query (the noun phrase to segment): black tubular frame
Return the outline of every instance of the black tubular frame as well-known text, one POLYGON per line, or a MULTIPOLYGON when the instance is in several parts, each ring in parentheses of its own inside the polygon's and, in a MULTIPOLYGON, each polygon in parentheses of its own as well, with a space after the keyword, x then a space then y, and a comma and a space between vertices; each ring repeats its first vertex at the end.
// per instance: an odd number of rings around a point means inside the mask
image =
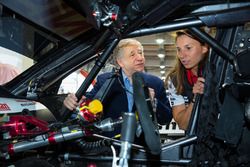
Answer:
MULTIPOLYGON (((123 38, 130 37, 136 37, 171 31, 188 28, 191 31, 198 37, 202 39, 206 43, 208 43, 213 50, 218 53, 219 56, 228 61, 234 66, 236 72, 240 75, 240 71, 238 69, 238 65, 235 59, 235 55, 229 51, 222 45, 210 36, 207 34, 199 30, 198 27, 207 26, 214 26, 218 23, 208 22, 212 24, 208 25, 206 24, 209 19, 217 17, 223 17, 224 21, 224 26, 227 26, 228 23, 232 24, 230 17, 227 17, 227 13, 232 13, 232 10, 226 10, 218 15, 216 14, 212 15, 210 12, 207 16, 203 14, 201 18, 197 17, 191 18, 185 18, 174 21, 169 23, 156 26, 152 28, 144 28, 131 32, 127 34, 122 34, 123 38)), ((133 163, 148 163, 146 162, 165 164, 173 164, 186 165, 191 162, 192 155, 192 147, 197 141, 197 137, 195 133, 195 129, 199 113, 199 109, 202 97, 197 97, 195 105, 193 115, 192 113, 189 129, 186 136, 171 143, 166 144, 162 145, 160 159, 147 158, 147 150, 141 149, 137 150, 135 147, 137 153, 132 153, 130 161, 133 163), (191 147, 191 152, 185 152, 185 147, 191 147), (182 157, 183 153, 187 154, 186 159, 182 157)), ((112 157, 108 157, 96 156, 96 157, 77 155, 73 154, 69 154, 68 158, 74 160, 96 160, 105 162, 108 161, 112 161, 112 157)), ((234 26, 250 21, 250 18, 241 17, 238 23, 235 19, 234 26)), ((250 8, 246 8, 249 10, 245 10, 241 13, 249 14, 250 8)), ((241 8, 237 9, 234 11, 237 13, 241 8)), ((223 23, 219 23, 220 27, 223 23)))
MULTIPOLYGON (((142 36, 188 28, 195 35, 206 43, 208 43, 215 52, 224 59, 232 64, 236 73, 240 76, 241 74, 238 67, 238 64, 233 53, 229 51, 221 44, 207 34, 202 32, 197 28, 204 26, 212 27, 215 26, 237 26, 250 21, 250 6, 227 10, 223 10, 219 13, 208 12, 201 15, 197 14, 196 16, 189 18, 183 18, 162 24, 159 23, 152 28, 148 28, 134 29, 129 32, 117 34, 117 29, 107 29, 98 41, 93 47, 87 46, 83 48, 79 48, 79 52, 73 53, 77 56, 84 62, 89 60, 91 56, 95 55, 99 51, 103 50, 103 45, 107 44, 107 41, 112 41, 111 44, 104 48, 104 52, 97 58, 95 65, 90 72, 81 86, 76 92, 76 96, 80 99, 106 62, 120 39, 120 37, 124 38, 131 37, 138 37, 142 36), (234 21, 232 21, 231 15, 237 13, 234 17, 234 21), (224 22, 216 22, 216 18, 224 22), (240 16, 244 14, 244 17, 240 16)), ((164 164, 170 164, 187 165, 191 163, 192 159, 192 148, 197 141, 197 136, 195 130, 197 123, 199 112, 199 108, 201 103, 202 97, 198 95, 191 117, 189 128, 186 136, 173 142, 162 145, 161 152, 158 158, 148 156, 149 151, 145 148, 138 148, 132 145, 132 150, 136 150, 136 152, 132 152, 130 162, 135 163, 148 163, 148 162, 164 164), (191 153, 185 149, 190 148, 191 153), (186 156, 182 157, 184 153, 186 156)), ((85 156, 83 155, 67 154, 67 160, 83 160, 108 161, 112 161, 113 157, 109 156, 85 156)), ((151 15, 146 15, 142 20, 134 23, 129 27, 136 27, 136 25, 142 25, 146 23, 148 19, 152 17, 151 15)), ((11 91, 15 94, 18 94, 15 89, 11 91)), ((49 78, 55 73, 50 72, 49 78)), ((121 146, 119 142, 113 145, 121 146)), ((33 78, 43 76, 43 72, 40 76, 36 76, 33 78)), ((43 84, 50 84, 50 82, 48 81, 43 84)), ((60 158, 64 158, 63 154, 60 158)), ((111 143, 112 139, 110 139, 111 143)))

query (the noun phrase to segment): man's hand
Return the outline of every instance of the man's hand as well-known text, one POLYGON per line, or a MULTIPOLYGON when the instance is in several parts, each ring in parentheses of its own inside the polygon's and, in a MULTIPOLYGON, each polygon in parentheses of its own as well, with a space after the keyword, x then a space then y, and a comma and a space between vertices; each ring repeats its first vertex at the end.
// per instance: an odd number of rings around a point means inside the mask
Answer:
POLYGON ((75 94, 71 93, 69 93, 67 97, 65 99, 63 103, 65 106, 67 108, 72 111, 73 110, 77 109, 76 108, 83 99, 87 99, 86 98, 84 95, 78 104, 77 100, 77 96, 76 98, 75 94))

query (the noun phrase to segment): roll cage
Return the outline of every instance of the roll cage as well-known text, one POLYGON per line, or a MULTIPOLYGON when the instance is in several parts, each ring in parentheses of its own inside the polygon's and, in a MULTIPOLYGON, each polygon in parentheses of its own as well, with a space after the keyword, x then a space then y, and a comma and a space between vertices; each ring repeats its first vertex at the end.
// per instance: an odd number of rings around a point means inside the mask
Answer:
MULTIPOLYGON (((211 149, 208 147, 202 147, 204 143, 213 143, 218 149, 226 147, 235 150, 240 147, 244 137, 249 135, 249 130, 247 127, 247 121, 244 117, 246 110, 242 110, 241 105, 247 105, 249 96, 249 67, 244 64, 249 64, 249 55, 248 51, 250 46, 250 32, 245 26, 250 20, 250 3, 246 1, 215 1, 212 3, 209 1, 167 1, 169 0, 152 2, 146 1, 132 1, 124 8, 123 4, 116 3, 111 1, 74 1, 84 7, 77 9, 83 12, 95 29, 90 30, 91 34, 97 33, 96 37, 85 36, 81 39, 76 39, 69 42, 56 51, 48 54, 54 55, 52 61, 48 55, 44 59, 38 61, 36 65, 27 71, 12 82, 5 86, 10 92, 16 96, 24 97, 28 91, 29 96, 25 98, 38 100, 52 94, 53 87, 72 71, 89 62, 95 60, 95 64, 88 76, 76 93, 78 98, 85 94, 87 89, 98 73, 105 64, 120 39, 131 37, 136 37, 188 28, 194 34, 208 44, 211 48, 210 58, 208 63, 206 79, 206 85, 208 88, 204 96, 198 96, 195 105, 191 118, 190 124, 185 137, 161 146, 161 152, 158 156, 149 155, 147 150, 133 146, 130 161, 133 163, 155 163, 161 165, 177 164, 180 165, 188 165, 192 164, 205 166, 206 164, 213 165, 220 162, 222 165, 227 158, 217 157, 213 154, 206 153, 206 155, 213 157, 212 160, 199 156, 197 152, 200 148, 207 149, 211 149), (234 113, 236 120, 227 115, 229 111, 222 109, 226 95, 225 92, 229 92, 230 96, 238 107, 234 113), (218 30, 215 38, 199 30, 203 26, 214 27, 218 30), (236 130, 229 126, 223 127, 223 119, 228 121, 234 125, 239 125, 236 130), (216 100, 209 100, 212 91, 216 96, 216 100), (213 117, 224 116, 220 119, 210 118, 212 114, 213 117), (233 133, 239 137, 234 138, 228 134, 233 133), (93 16, 93 12, 102 14, 93 16), (209 120, 202 122, 207 116, 209 120), (219 130, 224 130, 223 134, 219 133, 219 130), (207 136, 209 141, 203 142, 207 136), (204 131, 205 126, 208 132, 204 131), (82 44, 81 42, 87 40, 82 44)), ((69 154, 68 160, 72 159, 76 160, 87 159, 91 160, 112 161, 112 157, 98 157, 69 154)), ((3 0, 2 4, 8 6, 7 2, 3 0)), ((250 153, 244 152, 245 156, 249 157, 250 153)), ((228 156, 225 150, 224 155, 228 156)))

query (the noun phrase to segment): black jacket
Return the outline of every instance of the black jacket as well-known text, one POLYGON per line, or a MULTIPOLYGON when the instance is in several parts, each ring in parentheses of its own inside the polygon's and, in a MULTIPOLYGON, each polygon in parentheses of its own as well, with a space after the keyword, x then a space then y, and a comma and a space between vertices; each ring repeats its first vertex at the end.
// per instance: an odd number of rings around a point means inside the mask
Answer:
MULTIPOLYGON (((106 98, 103 100, 104 114, 104 118, 108 118, 109 117, 113 119, 116 119, 123 115, 121 114, 128 111, 128 103, 122 76, 121 71, 119 71, 119 73, 115 80, 110 90, 107 94, 106 98)), ((154 89, 155 93, 155 97, 157 100, 157 109, 156 113, 157 119, 159 124, 166 124, 170 122, 172 118, 172 111, 167 98, 166 92, 163 81, 159 78, 155 76, 149 74, 143 73, 143 76, 145 83, 146 86, 154 89)), ((92 90, 86 96, 89 98, 93 98, 98 91, 108 78, 112 77, 113 73, 109 72, 108 73, 104 73, 100 75, 97 77, 97 81, 92 90)))

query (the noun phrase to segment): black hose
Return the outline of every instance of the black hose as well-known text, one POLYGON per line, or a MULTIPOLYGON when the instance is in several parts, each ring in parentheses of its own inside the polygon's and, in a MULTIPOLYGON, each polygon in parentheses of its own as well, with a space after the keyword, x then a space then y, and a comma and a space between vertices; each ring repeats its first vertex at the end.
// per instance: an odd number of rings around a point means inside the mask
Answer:
POLYGON ((103 139, 96 141, 94 141, 88 142, 83 139, 79 139, 75 141, 75 142, 80 149, 81 149, 83 153, 94 154, 99 154, 105 152, 106 152, 111 149, 108 147, 112 144, 111 143, 109 140, 103 139))

